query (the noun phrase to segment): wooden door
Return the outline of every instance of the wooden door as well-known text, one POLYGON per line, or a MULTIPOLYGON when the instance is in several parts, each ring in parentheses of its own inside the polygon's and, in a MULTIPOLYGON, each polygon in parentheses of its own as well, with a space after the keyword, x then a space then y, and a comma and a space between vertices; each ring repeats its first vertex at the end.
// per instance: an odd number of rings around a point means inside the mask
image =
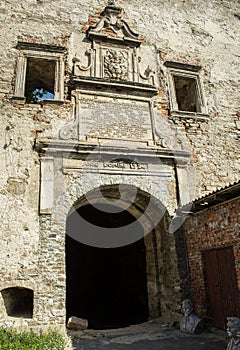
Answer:
POLYGON ((232 247, 226 247, 224 248, 208 250, 203 252, 203 256, 205 267, 206 282, 209 301, 209 314, 212 318, 216 327, 224 329, 226 328, 226 316, 240 316, 240 300, 235 268, 235 260, 232 247))

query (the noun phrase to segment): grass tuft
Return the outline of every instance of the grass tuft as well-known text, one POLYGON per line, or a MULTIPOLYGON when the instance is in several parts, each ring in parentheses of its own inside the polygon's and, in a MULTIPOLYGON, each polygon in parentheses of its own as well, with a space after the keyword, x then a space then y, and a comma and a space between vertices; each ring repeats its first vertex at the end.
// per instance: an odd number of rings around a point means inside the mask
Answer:
POLYGON ((0 326, 0 349, 3 350, 64 350, 66 343, 64 337, 55 331, 49 331, 45 333, 38 335, 33 332, 34 331, 18 333, 15 329, 8 329, 0 326))

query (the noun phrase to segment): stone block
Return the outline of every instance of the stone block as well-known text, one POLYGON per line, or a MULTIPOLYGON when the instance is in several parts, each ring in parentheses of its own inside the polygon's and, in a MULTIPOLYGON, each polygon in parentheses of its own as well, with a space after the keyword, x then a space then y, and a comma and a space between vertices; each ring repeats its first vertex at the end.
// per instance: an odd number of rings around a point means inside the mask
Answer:
POLYGON ((77 316, 73 316, 69 318, 67 324, 67 328, 73 330, 82 330, 87 329, 88 325, 88 320, 76 317, 77 316))

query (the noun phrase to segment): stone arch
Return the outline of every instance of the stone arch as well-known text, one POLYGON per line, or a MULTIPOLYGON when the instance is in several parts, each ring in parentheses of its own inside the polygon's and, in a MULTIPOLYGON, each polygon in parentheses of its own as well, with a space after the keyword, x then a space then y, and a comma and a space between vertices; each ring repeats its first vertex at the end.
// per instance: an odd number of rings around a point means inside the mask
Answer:
POLYGON ((117 205, 121 208, 126 209, 136 220, 141 222, 148 234, 144 234, 144 242, 146 250, 146 264, 149 316, 150 319, 162 316, 166 317, 174 313, 177 305, 172 303, 173 298, 176 298, 176 303, 178 303, 176 293, 178 281, 177 274, 177 267, 174 240, 174 236, 170 237, 168 230, 170 222, 170 215, 160 200, 154 197, 149 193, 139 188, 134 187, 133 185, 121 184, 121 191, 119 191, 118 183, 113 185, 104 185, 94 189, 82 195, 73 202, 68 214, 69 216, 75 210, 88 205, 90 201, 93 204, 99 203, 102 200, 106 199, 113 204, 117 200, 117 205), (124 198, 124 193, 130 193, 132 189, 136 195, 134 201, 126 204, 126 198, 124 198), (169 268, 173 269, 170 272, 169 268))
POLYGON ((120 184, 116 184, 112 185, 104 185, 94 189, 81 196, 73 205, 68 214, 69 215, 78 208, 85 206, 90 204, 94 206, 100 203, 110 205, 115 205, 131 214, 143 227, 144 231, 144 236, 153 230, 161 220, 167 212, 167 210, 160 200, 156 198, 149 193, 139 188, 132 185, 120 184))
MULTIPOLYGON (((42 283, 38 286, 35 296, 34 316, 41 322, 47 319, 49 324, 58 324, 64 326, 66 320, 65 297, 66 283, 65 246, 66 226, 66 221, 71 210, 84 200, 86 194, 92 194, 94 202, 95 191, 100 188, 104 192, 106 197, 111 197, 110 192, 115 193, 112 197, 117 196, 116 189, 119 184, 126 188, 137 188, 137 199, 134 205, 129 207, 129 213, 139 219, 141 217, 141 223, 146 230, 150 227, 151 234, 144 236, 147 248, 147 286, 149 293, 149 318, 155 318, 161 316, 175 318, 182 298, 176 253, 175 241, 173 236, 168 230, 170 219, 174 212, 176 201, 169 193, 168 186, 172 181, 171 177, 163 177, 161 181, 154 182, 140 176, 131 176, 125 175, 117 176, 99 173, 96 179, 90 178, 86 181, 79 175, 73 173, 69 176, 64 175, 62 179, 61 188, 56 190, 52 215, 44 214, 40 215, 40 235, 41 249, 39 259, 39 265, 41 269, 42 283), (154 226, 151 219, 159 215, 159 222, 154 226), (150 214, 146 211, 146 207, 150 209, 150 214), (54 300, 50 297, 54 294, 54 300), (159 213, 163 213, 162 217, 159 213)), ((125 205, 124 201, 117 204, 121 207, 125 205)))
MULTIPOLYGON (((110 186, 125 186, 123 185, 137 187, 144 194, 148 197, 151 196, 154 201, 158 201, 159 205, 163 208, 169 208, 168 210, 170 215, 174 214, 176 204, 175 197, 173 198, 169 195, 169 200, 175 203, 170 203, 166 201, 167 196, 162 194, 161 183, 157 183, 150 180, 143 181, 142 177, 132 176, 122 176, 118 177, 110 176, 94 176, 94 178, 89 181, 84 182, 84 178, 80 177, 75 178, 73 184, 72 182, 68 185, 65 178, 62 184, 63 188, 60 194, 56 200, 56 203, 53 209, 52 218, 52 223, 58 225, 65 224, 65 220, 73 206, 73 205, 79 201, 79 199, 87 193, 93 193, 97 188, 101 188, 105 187, 106 189, 110 186)), ((163 183, 165 193, 168 192, 166 179, 163 183)), ((171 179, 167 180, 171 182, 171 179)))
POLYGON ((36 283, 32 281, 28 281, 22 280, 16 279, 18 280, 11 281, 7 281, 2 283, 1 289, 0 291, 4 289, 18 287, 34 290, 35 290, 36 286, 36 283))

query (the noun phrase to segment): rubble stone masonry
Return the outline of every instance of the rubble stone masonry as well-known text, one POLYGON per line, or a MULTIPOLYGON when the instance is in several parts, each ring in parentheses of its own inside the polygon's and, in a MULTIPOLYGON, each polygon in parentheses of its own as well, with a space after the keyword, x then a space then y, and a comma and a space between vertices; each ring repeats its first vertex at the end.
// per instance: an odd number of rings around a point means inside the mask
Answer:
MULTIPOLYGON (((142 82, 147 82, 148 77, 152 77, 156 91, 149 99, 143 95, 135 97, 133 88, 119 103, 120 112, 129 111, 122 123, 130 124, 108 128, 109 118, 100 118, 94 113, 93 125, 78 124, 80 134, 89 133, 83 143, 86 147, 101 144, 100 136, 107 141, 118 138, 117 145, 126 145, 140 149, 143 144, 153 152, 162 152, 161 165, 157 169, 147 161, 142 165, 128 166, 127 170, 112 169, 107 165, 102 166, 105 172, 96 184, 90 175, 84 183, 79 180, 80 160, 72 165, 72 158, 64 163, 61 151, 57 154, 51 153, 48 160, 54 159, 46 172, 44 185, 55 184, 53 192, 46 191, 47 200, 52 203, 52 211, 45 208, 41 213, 40 192, 41 174, 40 163, 45 154, 37 151, 40 140, 59 140, 60 130, 73 121, 74 99, 80 103, 71 83, 74 65, 79 57, 81 66, 87 67, 89 63, 89 41, 85 39, 89 26, 97 23, 107 2, 103 0, 1 0, 0 5, 1 34, 0 39, 0 136, 1 143, 0 162, 0 211, 1 221, 0 244, 0 290, 13 287, 26 288, 34 291, 34 303, 33 318, 12 318, 7 316, 4 302, 0 292, 0 322, 10 325, 22 323, 32 327, 54 325, 65 325, 65 276, 64 233, 67 213, 77 199, 98 185, 112 185, 120 183, 138 187, 155 197, 164 205, 170 218, 174 216, 179 200, 188 201, 238 180, 240 167, 239 156, 240 124, 239 84, 240 68, 240 5, 238 0, 211 0, 207 1, 191 0, 119 0, 119 4, 124 10, 123 17, 133 31, 140 34, 141 45, 138 49, 141 57, 138 61, 142 82), (22 49, 19 43, 47 45, 58 65, 59 100, 27 104, 15 94, 21 83, 16 80, 23 74, 19 71, 22 49), (171 72, 179 70, 178 62, 184 78, 189 73, 196 84, 196 98, 201 105, 196 112, 180 112, 174 109, 174 92, 171 86, 171 72), (130 125, 132 115, 137 121, 138 115, 134 114, 134 103, 139 106, 142 120, 130 125), (65 187, 69 189, 59 202, 62 177, 65 187), (149 177, 142 175, 146 168, 150 173, 149 177), (184 165, 177 154, 184 154, 184 165), (133 102, 126 104, 130 95, 133 102), (97 131, 97 122, 102 123, 97 131)), ((204 293, 202 285, 201 262, 197 246, 200 239, 203 246, 223 244, 228 244, 230 237, 234 240, 239 238, 233 225, 229 226, 227 219, 230 211, 237 217, 239 210, 239 200, 205 213, 196 214, 189 219, 199 234, 189 233, 191 248, 190 260, 193 265, 194 302, 198 301, 199 308, 204 308, 204 293), (200 218, 212 233, 212 239, 208 240, 204 226, 199 224, 200 218)), ((174 312, 179 313, 179 304, 182 298, 174 245, 167 232, 164 253, 160 247, 160 241, 164 242, 164 234, 157 244, 161 261, 172 266, 171 272, 159 265, 160 278, 163 284, 160 294, 165 303, 162 307, 173 318, 174 312)), ((84 101, 83 116, 85 107, 89 112, 89 101, 84 101)), ((153 271, 149 268, 150 280, 154 280, 153 271)), ((234 251, 239 261, 239 245, 234 251)), ((149 267, 157 258, 149 257, 149 267)), ((114 94, 114 101, 118 101, 119 95, 114 94)), ((111 108, 115 109, 114 103, 108 101, 111 108)), ((152 286, 149 296, 155 294, 152 286)), ((105 89, 100 98, 104 100, 105 89)), ((153 309, 152 316, 158 316, 153 309)), ((129 59, 128 68, 132 64, 129 59)))

